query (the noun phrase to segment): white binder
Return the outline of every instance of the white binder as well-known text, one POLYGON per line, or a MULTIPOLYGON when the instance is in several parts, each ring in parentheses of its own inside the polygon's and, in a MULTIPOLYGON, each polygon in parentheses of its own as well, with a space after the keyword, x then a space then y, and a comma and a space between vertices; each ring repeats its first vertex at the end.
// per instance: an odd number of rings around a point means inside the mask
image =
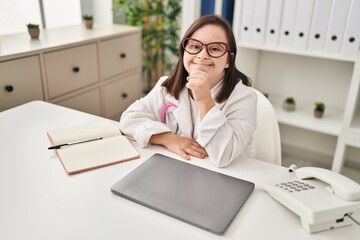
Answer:
POLYGON ((307 49, 310 52, 322 52, 324 48, 325 40, 326 36, 326 32, 330 15, 332 3, 332 0, 316 0, 315 2, 312 19, 310 31, 309 36, 309 41, 307 49))
POLYGON ((310 27, 312 14, 314 5, 314 0, 300 0, 298 3, 297 12, 295 22, 294 32, 293 43, 293 49, 295 49, 301 51, 305 51, 307 47, 307 43, 309 38, 310 27))
POLYGON ((254 1, 252 0, 242 0, 242 8, 241 15, 240 34, 240 42, 245 43, 250 43, 251 41, 251 33, 253 26, 253 17, 254 1))
POLYGON ((359 50, 360 44, 360 1, 358 0, 353 0, 349 11, 349 16, 347 26, 345 32, 343 41, 341 54, 342 56, 351 57, 356 57, 359 50))
POLYGON ((280 32, 280 28, 282 13, 283 0, 270 0, 268 4, 268 17, 266 29, 265 40, 265 45, 273 47, 277 47, 279 38, 280 32))
POLYGON ((281 30, 280 34, 279 45, 280 48, 291 48, 294 32, 294 27, 297 8, 297 4, 298 0, 285 0, 284 2, 282 18, 281 30))
POLYGON ((327 54, 336 54, 334 55, 340 54, 343 36, 346 25, 348 13, 351 1, 352 0, 334 0, 332 6, 329 25, 328 28, 325 43, 325 47, 324 49, 327 54))
POLYGON ((256 45, 263 45, 264 43, 266 27, 267 13, 268 0, 256 0, 255 2, 254 13, 253 18, 254 16, 251 38, 251 42, 256 45))

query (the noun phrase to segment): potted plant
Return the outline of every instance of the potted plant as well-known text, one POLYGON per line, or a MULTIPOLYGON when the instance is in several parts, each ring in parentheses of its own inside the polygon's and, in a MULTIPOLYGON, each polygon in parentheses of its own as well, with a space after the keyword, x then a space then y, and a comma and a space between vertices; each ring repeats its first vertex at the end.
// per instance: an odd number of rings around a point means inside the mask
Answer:
POLYGON ((27 25, 28 31, 32 39, 38 39, 39 37, 40 32, 39 25, 37 24, 30 23, 28 24, 27 25))
POLYGON ((83 15, 83 19, 85 23, 86 28, 88 29, 92 29, 93 27, 93 15, 88 13, 87 13, 83 15))
POLYGON ((323 115, 325 110, 325 104, 322 102, 315 102, 314 116, 317 118, 322 118, 323 115))
POLYGON ((172 56, 177 56, 178 52, 178 45, 179 39, 178 32, 180 28, 179 23, 179 15, 181 12, 181 2, 177 0, 170 0, 166 1, 160 0, 153 1, 147 0, 115 0, 114 4, 114 8, 121 9, 124 15, 126 24, 134 26, 140 26, 142 30, 143 67, 143 71, 144 93, 148 93, 156 83, 159 78, 167 71, 171 70, 174 65, 170 60, 172 56))
POLYGON ((283 109, 286 111, 294 111, 295 109, 295 104, 296 106, 295 99, 292 97, 287 97, 284 102, 283 105, 283 109))

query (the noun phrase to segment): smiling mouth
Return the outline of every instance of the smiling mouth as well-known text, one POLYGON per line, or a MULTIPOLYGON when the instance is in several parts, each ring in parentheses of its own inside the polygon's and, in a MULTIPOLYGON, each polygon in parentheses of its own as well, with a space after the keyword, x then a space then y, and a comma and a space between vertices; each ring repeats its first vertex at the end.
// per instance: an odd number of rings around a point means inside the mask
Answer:
POLYGON ((193 64, 197 65, 198 66, 206 66, 207 67, 212 66, 212 64, 198 63, 193 62, 193 64))

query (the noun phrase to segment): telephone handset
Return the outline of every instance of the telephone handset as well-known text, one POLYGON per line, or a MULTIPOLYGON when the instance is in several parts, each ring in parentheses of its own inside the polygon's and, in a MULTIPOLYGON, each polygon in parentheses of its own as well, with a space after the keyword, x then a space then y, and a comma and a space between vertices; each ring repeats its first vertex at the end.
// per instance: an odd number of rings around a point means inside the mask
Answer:
POLYGON ((345 215, 352 215, 353 213, 360 212, 360 184, 338 173, 326 169, 311 167, 302 167, 289 172, 294 172, 295 174, 291 173, 288 179, 281 181, 264 184, 261 186, 271 196, 285 206, 300 216, 303 227, 310 233, 346 226, 352 224, 350 218, 344 218, 345 215))
POLYGON ((342 175, 332 171, 325 169, 321 168, 309 167, 305 167, 295 170, 296 178, 302 179, 315 178, 320 180, 329 184, 334 194, 346 200, 353 201, 360 200, 360 185, 352 180, 342 175))

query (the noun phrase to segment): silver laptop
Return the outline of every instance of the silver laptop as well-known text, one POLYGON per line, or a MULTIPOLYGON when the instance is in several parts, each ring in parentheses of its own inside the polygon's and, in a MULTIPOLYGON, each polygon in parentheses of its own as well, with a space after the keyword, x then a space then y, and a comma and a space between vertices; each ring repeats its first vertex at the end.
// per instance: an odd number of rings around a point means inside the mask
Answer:
POLYGON ((126 176, 111 187, 111 191, 120 196, 181 220, 219 235, 223 234, 231 222, 254 189, 254 184, 250 182, 205 169, 194 165, 159 154, 155 154, 126 176))

